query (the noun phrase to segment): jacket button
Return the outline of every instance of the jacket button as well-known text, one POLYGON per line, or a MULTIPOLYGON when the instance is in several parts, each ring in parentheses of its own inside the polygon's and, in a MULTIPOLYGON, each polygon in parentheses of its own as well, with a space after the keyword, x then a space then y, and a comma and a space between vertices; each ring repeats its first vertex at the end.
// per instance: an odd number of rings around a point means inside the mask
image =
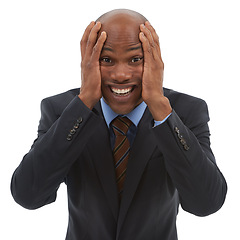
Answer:
POLYGON ((178 128, 179 127, 176 127, 174 128, 175 132, 179 134, 180 132, 178 128))
POLYGON ((78 129, 80 124, 78 123, 77 122, 74 126, 74 129, 78 129))
POLYGON ((185 146, 186 142, 182 137, 180 141, 183 146, 184 144, 185 146))
POLYGON ((180 140, 183 139, 183 136, 179 133, 178 132, 178 137, 180 140))
POLYGON ((73 140, 72 139, 72 135, 70 134, 68 134, 67 139, 69 141, 73 140))
POLYGON ((83 119, 84 118, 80 117, 77 119, 77 123, 80 123, 78 124, 82 123, 83 119))
POLYGON ((73 129, 71 130, 70 131, 71 136, 72 135, 76 133, 76 131, 77 130, 73 129))
POLYGON ((184 148, 187 152, 190 148, 186 143, 184 146, 184 148))

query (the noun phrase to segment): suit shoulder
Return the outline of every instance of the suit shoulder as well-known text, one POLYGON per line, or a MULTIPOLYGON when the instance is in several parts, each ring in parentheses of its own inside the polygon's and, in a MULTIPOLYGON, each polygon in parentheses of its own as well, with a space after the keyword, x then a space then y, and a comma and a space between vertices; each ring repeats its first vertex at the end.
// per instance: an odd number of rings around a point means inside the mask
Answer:
POLYGON ((77 89, 72 89, 55 95, 48 97, 44 98, 41 103, 41 107, 43 108, 50 105, 52 109, 53 109, 56 114, 61 114, 61 113, 73 99, 75 97, 79 94, 79 88, 75 88, 77 89))
MULTIPOLYGON (((168 98, 170 102, 172 107, 182 120, 185 123, 190 121, 190 122, 194 121, 196 123, 201 120, 205 121, 203 122, 207 122, 211 119, 209 119, 208 107, 206 103, 203 99, 189 95, 185 93, 178 92, 171 89, 164 89, 164 93, 167 98, 168 98)), ((193 124, 195 123, 190 123, 193 124)))
POLYGON ((65 100, 69 100, 71 101, 75 96, 79 94, 80 89, 78 88, 74 88, 76 89, 72 89, 55 95, 44 98, 42 101, 59 102, 59 101, 61 102, 65 100))
POLYGON ((177 107, 181 105, 181 106, 190 107, 190 108, 197 105, 198 106, 205 106, 207 105, 205 101, 203 99, 184 93, 180 92, 170 89, 165 88, 164 91, 165 96, 169 99, 172 105, 173 106, 177 106, 177 107))

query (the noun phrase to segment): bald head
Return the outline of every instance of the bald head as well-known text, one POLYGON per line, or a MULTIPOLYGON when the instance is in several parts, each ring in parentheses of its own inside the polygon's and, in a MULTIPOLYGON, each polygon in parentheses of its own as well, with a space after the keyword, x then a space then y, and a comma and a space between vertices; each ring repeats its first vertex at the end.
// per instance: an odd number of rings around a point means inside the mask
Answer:
POLYGON ((99 17, 95 22, 100 21, 102 24, 107 21, 124 21, 122 20, 130 21, 134 21, 143 23, 147 21, 147 20, 144 16, 137 12, 131 10, 125 9, 117 9, 108 12, 99 17))
POLYGON ((99 32, 99 36, 103 30, 107 33, 107 39, 105 43, 105 45, 116 43, 120 44, 124 42, 130 38, 135 42, 138 41, 139 43, 140 24, 144 24, 147 20, 145 17, 137 12, 131 10, 123 9, 117 9, 106 13, 99 17, 96 21, 97 23, 97 21, 101 22, 101 29, 99 32))

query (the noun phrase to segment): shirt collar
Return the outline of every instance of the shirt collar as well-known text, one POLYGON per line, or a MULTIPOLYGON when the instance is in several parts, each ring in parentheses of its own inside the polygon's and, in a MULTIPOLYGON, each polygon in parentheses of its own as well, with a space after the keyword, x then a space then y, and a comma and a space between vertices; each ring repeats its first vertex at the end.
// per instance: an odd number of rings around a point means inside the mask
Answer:
MULTIPOLYGON (((129 113, 125 115, 124 116, 128 117, 133 123, 136 126, 138 126, 138 124, 142 117, 147 106, 145 102, 140 103, 134 110, 129 113)), ((104 100, 102 97, 100 101, 104 117, 108 127, 113 119, 117 117, 120 114, 116 114, 104 100)))

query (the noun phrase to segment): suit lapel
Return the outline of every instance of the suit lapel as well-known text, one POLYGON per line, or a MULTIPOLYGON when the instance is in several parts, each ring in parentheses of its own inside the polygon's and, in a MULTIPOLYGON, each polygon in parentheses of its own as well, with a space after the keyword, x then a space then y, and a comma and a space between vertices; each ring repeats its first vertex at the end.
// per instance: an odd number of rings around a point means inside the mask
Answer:
POLYGON ((124 190, 123 194, 119 213, 117 233, 119 235, 121 228, 132 200, 136 191, 142 175, 147 164, 150 158, 152 153, 156 147, 151 131, 153 120, 152 116, 147 108, 140 122, 138 127, 138 131, 130 154, 130 158, 128 162, 126 177, 124 185, 124 190))
MULTIPOLYGON (((106 197, 115 219, 117 222, 119 207, 118 196, 117 189, 115 171, 114 166, 114 162, 111 148, 110 144, 109 131, 102 114, 100 114, 101 118, 98 131, 96 131, 92 138, 90 143, 92 147, 92 155, 93 161, 103 189, 105 193, 106 197)), ((93 111, 97 110, 98 114, 101 113, 101 109, 99 102, 93 111)))

